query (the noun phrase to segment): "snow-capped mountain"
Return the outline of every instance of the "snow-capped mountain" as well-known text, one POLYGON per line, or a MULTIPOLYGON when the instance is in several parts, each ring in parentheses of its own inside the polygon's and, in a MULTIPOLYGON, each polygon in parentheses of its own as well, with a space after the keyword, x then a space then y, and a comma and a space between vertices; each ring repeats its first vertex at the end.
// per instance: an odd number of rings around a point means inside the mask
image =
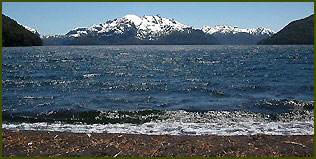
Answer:
POLYGON ((110 20, 105 23, 95 24, 90 27, 79 27, 72 30, 65 35, 72 37, 78 37, 83 35, 92 34, 100 34, 108 36, 115 34, 121 34, 132 29, 136 29, 136 38, 142 40, 146 39, 147 40, 155 40, 162 36, 167 35, 174 31, 181 31, 179 32, 189 31, 192 27, 182 24, 174 20, 175 19, 164 18, 158 15, 154 16, 145 16, 141 17, 134 15, 126 15, 119 19, 110 20))
POLYGON ((214 44, 255 44, 260 40, 268 37, 275 33, 274 31, 265 28, 249 29, 242 29, 225 25, 218 25, 214 27, 206 26, 201 28, 197 28, 183 24, 171 18, 165 18, 158 15, 154 16, 147 16, 147 15, 140 17, 136 15, 129 14, 120 18, 106 21, 108 22, 93 25, 89 27, 78 27, 73 29, 63 36, 42 36, 44 44, 65 45, 90 45, 133 44, 135 45, 140 44, 167 44, 190 45, 201 44, 205 45, 214 44))
POLYGON ((204 33, 211 34, 211 35, 214 34, 218 33, 219 34, 232 34, 245 33, 253 35, 270 35, 275 34, 275 30, 274 32, 273 30, 261 27, 257 28, 243 29, 236 27, 234 27, 226 25, 218 25, 213 27, 207 26, 205 26, 201 28, 204 33))
POLYGON ((37 30, 34 29, 24 25, 22 25, 23 27, 31 32, 36 35, 40 36, 40 35, 37 30))
POLYGON ((245 29, 226 25, 218 25, 213 27, 207 26, 202 27, 201 30, 206 34, 214 36, 221 44, 230 45, 254 45, 259 41, 263 39, 267 38, 271 36, 276 33, 273 30, 261 27, 257 28, 249 28, 245 29))

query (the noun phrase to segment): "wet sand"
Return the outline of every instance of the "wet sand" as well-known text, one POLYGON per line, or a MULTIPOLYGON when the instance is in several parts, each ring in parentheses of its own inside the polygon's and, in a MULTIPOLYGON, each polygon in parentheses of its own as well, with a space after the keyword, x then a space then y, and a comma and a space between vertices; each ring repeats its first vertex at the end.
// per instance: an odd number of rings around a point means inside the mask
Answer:
POLYGON ((268 156, 271 157, 287 156, 291 157, 298 156, 310 157, 314 156, 314 136, 288 136, 266 135, 238 136, 186 136, 164 135, 143 135, 121 134, 109 134, 105 133, 99 134, 72 133, 64 132, 30 131, 14 131, 3 129, 2 134, 3 141, 2 152, 4 157, 26 156, 59 157, 63 156, 98 157, 121 157, 125 156, 132 157, 156 157, 160 156, 169 157, 175 156, 180 157, 200 156, 211 157, 233 156, 260 157, 268 156))

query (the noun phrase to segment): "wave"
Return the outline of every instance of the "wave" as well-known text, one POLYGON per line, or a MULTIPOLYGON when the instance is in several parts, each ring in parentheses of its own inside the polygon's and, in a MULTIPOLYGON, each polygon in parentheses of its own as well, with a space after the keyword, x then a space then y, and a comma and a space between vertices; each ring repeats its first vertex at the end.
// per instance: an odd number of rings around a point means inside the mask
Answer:
MULTIPOLYGON (((94 109, 90 109, 82 107, 65 108, 53 109, 44 111, 39 109, 39 112, 25 110, 17 111, 13 111, 9 109, 3 109, 3 121, 18 122, 24 121, 29 122, 53 122, 60 121, 66 123, 82 123, 93 124, 98 123, 103 124, 128 123, 139 124, 158 120, 175 119, 174 121, 184 120, 189 118, 192 122, 206 121, 211 122, 218 122, 217 119, 230 122, 230 120, 245 120, 247 121, 254 118, 258 121, 271 121, 269 120, 278 121, 298 121, 313 120, 313 119, 314 101, 285 100, 268 100, 256 101, 253 105, 236 107, 236 110, 229 109, 227 110, 223 109, 207 110, 191 108, 187 110, 168 110, 168 109, 172 103, 166 103, 154 106, 155 109, 131 110, 103 110, 98 108, 94 109)), ((149 97, 140 98, 135 101, 135 99, 131 100, 120 98, 108 99, 112 102, 119 103, 132 103, 151 99, 150 95, 149 97)), ((20 99, 31 100, 51 99, 56 98, 53 96, 25 96, 20 99)))
POLYGON ((85 78, 90 78, 98 76, 102 75, 101 74, 97 74, 93 73, 91 74, 86 74, 82 76, 85 78))
POLYGON ((174 111, 147 110, 131 111, 91 111, 78 113, 68 110, 44 113, 36 115, 36 117, 26 116, 8 116, 4 111, 4 121, 2 125, 3 128, 15 130, 34 130, 57 131, 63 131, 81 133, 126 133, 130 134, 169 135, 251 135, 258 134, 281 135, 314 135, 314 112, 307 110, 296 110, 288 113, 272 114, 266 114, 243 111, 218 111, 196 112, 190 112, 182 110, 174 111))
POLYGON ((240 122, 232 122, 210 123, 201 123, 179 122, 172 122, 164 121, 160 122, 151 122, 140 124, 123 123, 111 124, 75 124, 53 123, 39 122, 41 123, 3 123, 2 128, 14 130, 29 130, 52 131, 70 132, 79 133, 115 133, 136 134, 159 135, 222 135, 226 136, 235 135, 253 135, 257 134, 278 135, 314 135, 314 126, 313 121, 290 122, 256 122, 252 121, 240 122))

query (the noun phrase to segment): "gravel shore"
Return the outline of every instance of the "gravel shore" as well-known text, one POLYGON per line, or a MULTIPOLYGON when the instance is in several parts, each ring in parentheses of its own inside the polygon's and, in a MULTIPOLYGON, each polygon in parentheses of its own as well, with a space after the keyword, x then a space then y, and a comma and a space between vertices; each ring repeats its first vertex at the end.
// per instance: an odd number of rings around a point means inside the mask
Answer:
POLYGON ((156 157, 160 156, 169 157, 173 156, 182 157, 199 156, 212 157, 231 156, 262 157, 267 156, 272 157, 287 156, 292 157, 297 156, 310 157, 314 156, 314 135, 304 136, 288 136, 266 135, 238 136, 185 136, 163 135, 144 135, 122 134, 109 134, 105 133, 93 134, 45 131, 15 131, 3 129, 2 134, 3 143, 2 148, 2 153, 4 157, 26 156, 59 157, 64 156, 97 157, 101 156, 120 157, 126 156, 131 157, 156 157))

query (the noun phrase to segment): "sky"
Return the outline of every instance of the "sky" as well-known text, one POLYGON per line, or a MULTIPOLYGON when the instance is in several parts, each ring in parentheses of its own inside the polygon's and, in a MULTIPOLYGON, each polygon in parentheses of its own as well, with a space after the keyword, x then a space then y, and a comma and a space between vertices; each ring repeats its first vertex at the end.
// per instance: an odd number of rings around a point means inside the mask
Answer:
POLYGON ((254 28, 263 27, 278 31, 292 21, 306 17, 314 13, 314 2, 223 2, 136 2, 50 2, 2 2, 2 13, 8 16, 22 24, 35 29, 42 35, 60 35, 65 34, 72 29, 78 27, 88 27, 94 24, 104 23, 108 20, 112 20, 116 18, 120 18, 127 14, 134 14, 139 16, 148 15, 159 15, 166 18, 173 18, 177 21, 183 24, 195 27, 222 25, 235 26, 241 28, 254 28))

